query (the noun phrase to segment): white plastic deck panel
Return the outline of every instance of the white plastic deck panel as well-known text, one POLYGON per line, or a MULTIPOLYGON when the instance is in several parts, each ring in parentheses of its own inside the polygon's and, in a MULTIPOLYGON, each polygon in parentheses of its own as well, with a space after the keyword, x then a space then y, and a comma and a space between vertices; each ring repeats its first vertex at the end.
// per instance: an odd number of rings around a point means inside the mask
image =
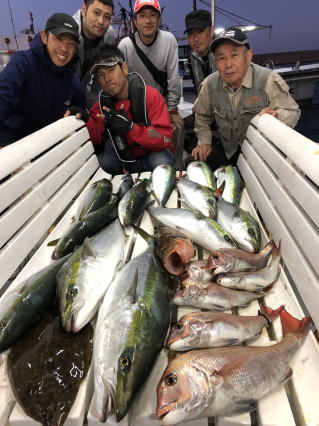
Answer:
MULTIPOLYGON (((247 185, 241 200, 241 207, 250 211, 258 218, 256 207, 267 229, 262 232, 264 245, 269 238, 274 238, 277 244, 281 239, 283 259, 291 277, 288 281, 283 270, 271 293, 264 298, 234 312, 240 315, 256 315, 261 304, 275 308, 283 304, 290 313, 298 318, 303 318, 307 310, 318 325, 318 254, 318 163, 319 147, 298 134, 270 116, 255 117, 247 133, 247 137, 238 165, 247 185)), ((24 279, 51 262, 52 247, 47 246, 48 242, 61 236, 69 225, 77 209, 77 200, 73 203, 49 235, 47 231, 69 203, 80 192, 79 199, 83 196, 86 185, 105 176, 111 178, 100 169, 87 134, 80 121, 70 117, 48 127, 0 152, 0 201, 1 205, 0 228, 1 247, 0 252, 1 287, 38 242, 43 241, 39 248, 11 285, 15 286, 24 279)), ((256 412, 223 418, 200 419, 186 424, 190 426, 206 426, 214 424, 218 426, 242 425, 279 426, 319 425, 318 395, 319 391, 319 349, 314 336, 311 332, 292 363, 293 377, 288 383, 260 400, 256 412)), ((136 397, 129 413, 120 423, 121 425, 156 426, 162 424, 155 417, 156 387, 167 362, 167 351, 163 350, 145 384, 136 397)), ((26 416, 13 397, 3 363, 0 369, 0 425, 33 426, 38 423, 26 416)), ((77 398, 65 424, 69 426, 100 425, 95 415, 91 370, 81 387, 77 398)), ((265 329, 260 337, 247 343, 251 345, 266 345, 273 344, 282 338, 281 323, 277 319, 269 331, 265 329)), ((126 259, 141 253, 146 247, 146 243, 141 237, 133 235, 129 241, 126 250, 126 259)), ((146 212, 141 223, 141 228, 151 232, 153 227, 146 212)), ((174 191, 168 202, 167 207, 179 206, 178 193, 174 191)), ((180 307, 177 312, 178 317, 196 309, 180 307)), ((112 180, 115 191, 121 179, 118 175, 112 180)), ((114 421, 109 419, 106 425, 115 425, 114 421)))

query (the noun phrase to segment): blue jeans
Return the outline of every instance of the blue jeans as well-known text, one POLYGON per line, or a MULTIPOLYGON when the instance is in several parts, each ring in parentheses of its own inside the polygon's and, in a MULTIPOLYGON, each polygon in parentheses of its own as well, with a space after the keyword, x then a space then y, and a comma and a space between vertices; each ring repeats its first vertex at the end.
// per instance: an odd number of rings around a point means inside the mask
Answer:
POLYGON ((115 151, 111 145, 106 141, 104 151, 97 155, 100 163, 101 168, 108 173, 112 175, 122 174, 124 169, 133 173, 138 173, 148 171, 153 171, 157 166, 161 165, 168 164, 174 167, 174 155, 167 149, 161 152, 151 152, 147 155, 138 158, 133 162, 124 162, 119 159, 115 151))

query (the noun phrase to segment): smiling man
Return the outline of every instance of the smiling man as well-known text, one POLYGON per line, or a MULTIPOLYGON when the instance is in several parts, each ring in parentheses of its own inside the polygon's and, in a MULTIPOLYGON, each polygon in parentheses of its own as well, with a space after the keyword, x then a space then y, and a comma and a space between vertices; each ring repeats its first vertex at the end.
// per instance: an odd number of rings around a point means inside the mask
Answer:
POLYGON ((5 146, 61 118, 67 109, 71 106, 85 108, 86 104, 83 90, 75 72, 74 57, 76 53, 78 41, 78 26, 71 16, 61 13, 56 13, 48 19, 45 29, 40 32, 32 42, 31 49, 15 53, 5 68, 0 74, 0 147, 5 146))
MULTIPOLYGON (((128 66, 121 51, 117 48, 105 46, 98 55, 91 71, 98 81, 102 90, 99 100, 90 110, 90 118, 87 123, 92 142, 97 145, 105 142, 104 151, 99 156, 101 167, 107 172, 114 175, 123 173, 123 169, 136 173, 146 171, 151 171, 157 166, 163 164, 174 165, 172 136, 173 132, 166 104, 160 93, 152 87, 147 86, 138 73, 128 73, 128 66)), ((84 113, 78 117, 84 118, 84 113)))
POLYGON ((252 118, 258 114, 270 114, 291 127, 296 125, 300 116, 300 109, 289 93, 289 88, 285 81, 275 72, 269 69, 261 67, 251 62, 253 54, 246 36, 241 30, 231 26, 214 39, 211 48, 215 56, 217 71, 206 78, 202 85, 197 99, 195 103, 195 132, 198 138, 198 146, 192 150, 193 159, 207 162, 213 170, 222 165, 227 164, 235 165, 249 124, 252 118), (221 142, 216 142, 212 137, 211 125, 216 123, 221 142))
POLYGON ((92 59, 96 54, 104 45, 115 44, 115 34, 111 24, 114 8, 113 0, 85 0, 80 10, 77 11, 73 17, 78 24, 79 28, 79 51, 80 62, 78 68, 78 75, 85 91, 88 106, 91 107, 98 99, 99 86, 97 82, 91 79, 90 70, 92 66, 92 59))

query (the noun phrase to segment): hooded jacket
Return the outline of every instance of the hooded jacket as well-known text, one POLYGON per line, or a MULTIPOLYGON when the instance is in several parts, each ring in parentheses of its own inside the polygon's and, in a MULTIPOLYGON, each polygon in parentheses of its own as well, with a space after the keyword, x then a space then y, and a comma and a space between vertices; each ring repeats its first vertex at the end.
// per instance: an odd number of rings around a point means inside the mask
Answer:
POLYGON ((5 68, 0 74, 0 146, 4 146, 9 143, 20 139, 62 118, 66 110, 71 106, 86 107, 84 93, 79 80, 74 71, 74 60, 63 67, 59 67, 53 64, 38 34, 33 41, 29 50, 21 51, 14 54, 5 68))
POLYGON ((78 52, 80 60, 77 67, 77 74, 85 91, 86 100, 89 108, 98 100, 98 95, 100 90, 98 83, 91 78, 90 71, 91 67, 87 67, 89 68, 83 72, 83 68, 87 53, 92 60, 92 62, 95 55, 100 48, 107 44, 115 44, 115 33, 113 28, 111 25, 108 29, 104 34, 99 43, 92 49, 85 53, 83 34, 82 36, 82 25, 81 10, 78 10, 73 16, 73 18, 77 23, 79 27, 79 41, 78 52))

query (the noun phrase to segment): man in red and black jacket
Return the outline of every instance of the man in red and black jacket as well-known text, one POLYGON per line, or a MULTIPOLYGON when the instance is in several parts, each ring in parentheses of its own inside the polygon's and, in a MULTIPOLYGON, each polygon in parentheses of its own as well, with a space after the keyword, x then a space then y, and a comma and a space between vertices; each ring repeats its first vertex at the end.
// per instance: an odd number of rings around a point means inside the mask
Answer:
POLYGON ((99 157, 101 167, 107 172, 113 175, 123 173, 123 169, 135 172, 152 171, 157 165, 169 164, 174 166, 173 145, 173 129, 171 124, 167 107, 161 94, 150 86, 146 86, 140 75, 136 73, 128 73, 128 67, 120 50, 113 46, 107 46, 100 51, 91 70, 92 76, 97 79, 102 89, 98 101, 92 107, 86 124, 94 145, 104 144, 104 148, 99 157))

